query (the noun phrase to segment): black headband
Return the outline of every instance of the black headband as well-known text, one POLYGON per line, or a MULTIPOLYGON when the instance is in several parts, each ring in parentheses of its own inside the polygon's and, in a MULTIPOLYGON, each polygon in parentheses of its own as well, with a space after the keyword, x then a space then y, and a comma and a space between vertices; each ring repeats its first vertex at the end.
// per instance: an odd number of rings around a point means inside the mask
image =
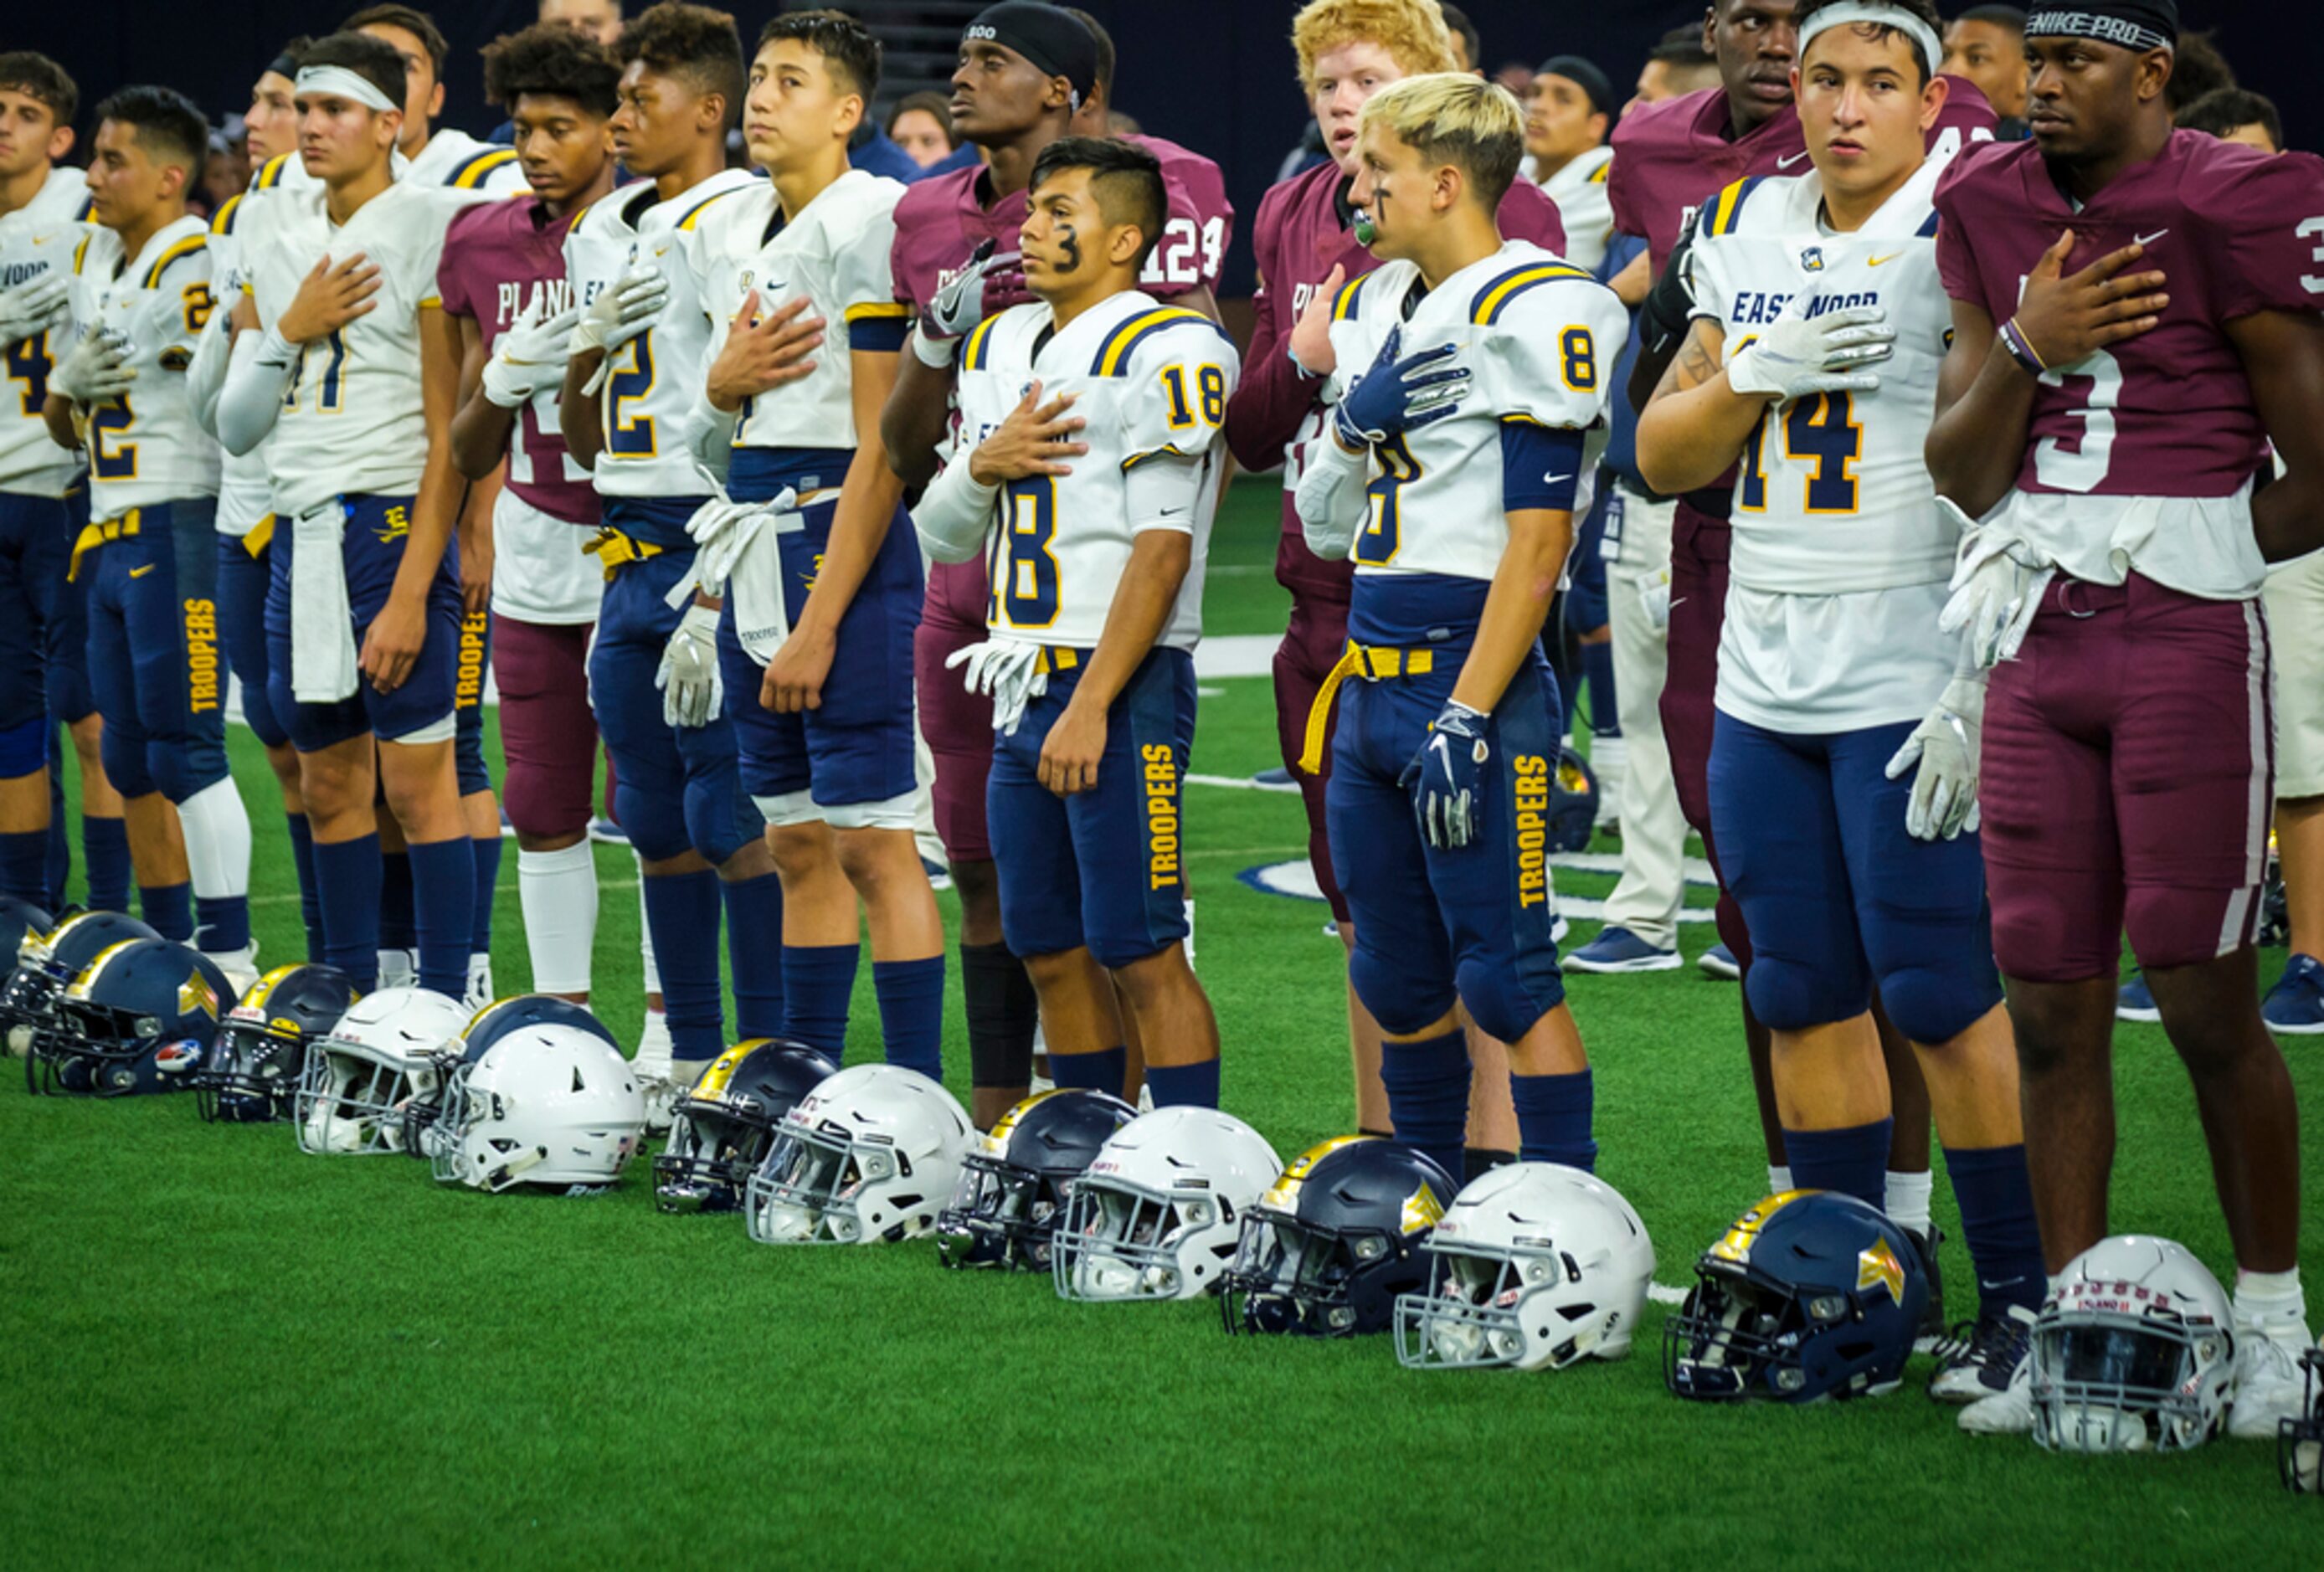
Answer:
POLYGON ((1536 76, 1561 76, 1575 83, 1582 88, 1590 100, 1593 113, 1613 114, 1620 107, 1610 81, 1594 63, 1578 55, 1566 54, 1554 57, 1541 63, 1536 76))
POLYGON ((286 51, 274 58, 262 74, 277 74, 295 81, 300 68, 299 63, 292 54, 286 51))
POLYGON ((1003 0, 982 12, 964 29, 963 41, 985 41, 1013 51, 1047 76, 1065 78, 1074 95, 1076 107, 1091 97, 1097 82, 1097 51, 1095 38, 1084 24, 1061 7, 1031 0, 1003 0))
POLYGON ((2175 0, 2076 0, 2069 6, 2044 7, 2033 11, 2026 19, 2024 32, 2028 40, 2046 38, 2083 38, 2138 51, 2174 48, 2180 26, 2175 0))

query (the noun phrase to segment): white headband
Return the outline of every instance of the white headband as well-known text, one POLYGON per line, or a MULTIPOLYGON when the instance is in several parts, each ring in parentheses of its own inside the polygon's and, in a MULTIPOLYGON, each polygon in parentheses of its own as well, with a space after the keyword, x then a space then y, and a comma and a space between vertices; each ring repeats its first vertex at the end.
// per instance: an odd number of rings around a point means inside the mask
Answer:
POLYGON ((375 84, 347 68, 332 65, 301 68, 294 82, 294 95, 321 94, 346 98, 380 112, 400 111, 402 106, 391 101, 375 84))
POLYGON ((1878 3, 1875 0, 1847 0, 1842 4, 1826 6, 1814 12, 1798 30, 1796 54, 1803 62, 1810 42, 1827 30, 1846 24, 1869 24, 1895 29, 1918 43, 1924 51, 1929 71, 1933 76, 1945 54, 1938 35, 1923 20, 1899 6, 1878 3))

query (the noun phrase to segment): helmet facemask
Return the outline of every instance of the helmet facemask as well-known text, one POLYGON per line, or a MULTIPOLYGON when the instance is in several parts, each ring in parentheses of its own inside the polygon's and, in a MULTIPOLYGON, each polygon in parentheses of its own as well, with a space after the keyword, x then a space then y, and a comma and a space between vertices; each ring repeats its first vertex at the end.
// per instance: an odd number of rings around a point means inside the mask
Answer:
POLYGON ((308 1044, 302 1034, 273 1032, 262 1022, 239 1019, 231 1014, 220 1029, 208 1059, 190 1078, 201 1117, 210 1122, 270 1122, 290 1116, 304 1069, 308 1044))
POLYGON ((2044 1310, 2034 1330, 2030 1357, 2036 1439, 2047 1449, 2095 1452, 2189 1449, 2208 1440, 2218 1421, 2216 1410, 2207 1411, 2198 1391, 2232 1361, 2233 1336, 2225 1327, 2190 1321, 2164 1305, 2150 1306, 2144 1313, 2078 1306, 2065 1309, 2054 1303, 2044 1310))
POLYGON ((765 1161, 748 1181, 745 1213, 752 1239, 772 1244, 827 1243, 854 1244, 899 1239, 925 1231, 933 1216, 913 1218, 913 1204, 925 1200, 932 1215, 934 1200, 913 1194, 909 1157, 880 1140, 855 1140, 841 1127, 814 1128, 802 1121, 787 1123, 776 1135, 765 1161))
POLYGON ((1074 1182, 1008 1162, 1004 1157, 978 1150, 964 1157, 961 1176, 949 1206, 937 1218, 938 1247, 945 1264, 956 1268, 991 1267, 1019 1271, 1050 1271, 1053 1242, 1074 1182))
POLYGON ((1317 1226, 1287 1212, 1261 1209, 1245 1216, 1233 1264, 1222 1289, 1222 1313, 1227 1330, 1341 1338, 1377 1330, 1385 1326, 1397 1288, 1417 1287, 1417 1263, 1405 1242, 1377 1230, 1352 1231, 1317 1226))
POLYGON ((653 1162, 658 1207, 665 1212, 728 1212, 742 1207, 744 1188, 773 1145, 776 1130, 771 1124, 724 1101, 689 1098, 678 1103, 666 1148, 653 1162))
POLYGON ((437 1071, 426 1059, 416 1062, 382 1055, 364 1045, 327 1040, 310 1050, 295 1103, 300 1149, 313 1154, 368 1154, 406 1152, 405 1111, 414 1099, 431 1098, 437 1087, 437 1071))
POLYGON ((1747 1271, 1699 1269, 1697 1285, 1665 1323, 1665 1360, 1667 1383, 1679 1396, 1717 1402, 1757 1396, 1786 1399, 1804 1391, 1807 1384, 1803 1346, 1822 1328, 1844 1323, 1853 1311, 1846 1295, 1819 1290, 1802 1296, 1759 1283, 1747 1271))
POLYGON ((2324 1494, 2324 1348, 2311 1348, 2300 1356, 2303 1376, 2303 1396, 2300 1417, 2281 1419, 2278 1429, 2280 1474, 2286 1489, 2296 1494, 2324 1494))
POLYGON ((1589 1356, 1599 1341, 1591 1335, 1603 1309, 1581 1294, 1559 1291, 1582 1282, 1582 1269, 1572 1255, 1541 1245, 1484 1248, 1447 1239, 1441 1229, 1430 1247, 1433 1271, 1426 1293, 1400 1296, 1396 1307, 1397 1357, 1406 1367, 1441 1368, 1502 1366, 1563 1368, 1589 1356))
POLYGON ((1217 1286, 1234 1255, 1236 1219, 1231 1201, 1208 1192, 1153 1190, 1111 1176, 1091 1173, 1074 1183, 1063 1219, 1053 1231, 1051 1262, 1055 1284, 1062 1299, 1085 1301, 1174 1300, 1194 1297, 1217 1286))

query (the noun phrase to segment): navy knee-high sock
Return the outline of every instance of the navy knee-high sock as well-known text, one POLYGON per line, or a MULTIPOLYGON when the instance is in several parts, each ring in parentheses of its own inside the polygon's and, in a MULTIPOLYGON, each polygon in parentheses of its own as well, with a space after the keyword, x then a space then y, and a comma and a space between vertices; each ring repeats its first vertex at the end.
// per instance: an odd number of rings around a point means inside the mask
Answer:
POLYGON ((881 1019, 886 1060, 941 1080, 941 1048, 945 968, 942 954, 919 960, 873 962, 875 993, 881 1019))
POLYGON ((2010 1303, 2037 1310, 2046 1289, 2045 1268, 2023 1144, 1994 1148, 1945 1149, 1946 1164, 1961 1217, 1963 1233, 1977 1272, 1982 1306, 1987 1314, 1997 1314, 2010 1303))
POLYGON ((313 846, 315 874, 326 961, 346 973, 358 991, 367 993, 376 989, 381 909, 382 864, 378 836, 374 833, 339 842, 316 841, 313 846))
POLYGON ((781 939, 783 896, 779 876, 772 871, 749 879, 720 882, 726 924, 730 982, 734 997, 737 1040, 779 1036, 785 1029, 787 998, 781 939))
POLYGON ((1052 1081, 1060 1089, 1095 1089, 1119 1098, 1124 1094, 1127 1071, 1127 1050, 1121 1045, 1103 1050, 1070 1055, 1053 1052, 1048 1056, 1052 1081))
POLYGON ((1216 1108, 1219 1105, 1221 1062, 1215 1058, 1185 1065, 1168 1066, 1148 1063, 1146 1068, 1146 1078, 1156 1108, 1180 1106, 1216 1108))
POLYGON ((192 941, 194 927, 190 883, 180 883, 167 886, 139 886, 138 896, 141 918, 163 938, 183 943, 192 941))
POLYGON ((55 904, 49 891, 50 836, 48 831, 0 833, 0 893, 35 906, 54 909, 55 904))
POLYGON ((1381 1077, 1397 1139, 1439 1163, 1450 1177, 1462 1172, 1471 1068, 1463 1034, 1458 1028, 1433 1038, 1383 1044, 1381 1077))
POLYGON ((475 929, 475 862, 473 841, 463 833, 439 841, 410 844, 408 850, 412 891, 419 984, 458 1000, 466 996, 471 942, 475 929))
POLYGON ((300 892, 300 914, 306 937, 306 957, 310 965, 323 962, 325 956, 320 896, 317 882, 315 846, 309 818, 303 814, 286 814, 285 818, 300 892))
POLYGON ((1593 737, 1618 737, 1621 735, 1614 675, 1613 647, 1610 641, 1581 644, 1582 670, 1590 696, 1591 727, 1593 737))
POLYGON ((719 971, 720 895, 715 873, 706 869, 693 872, 646 877, 642 882, 643 901, 654 946, 675 1062, 698 1067, 724 1051, 719 971))
POLYGON ((379 919, 380 948, 408 951, 417 948, 417 922, 412 866, 409 851, 383 852, 380 915, 379 919))
POLYGON ((93 909, 123 910, 127 906, 132 871, 125 821, 122 816, 83 815, 81 837, 88 906, 93 909))
POLYGON ((1862 1126, 1818 1131, 1784 1130, 1784 1140, 1794 1182, 1798 1189, 1831 1190, 1854 1196, 1878 1209, 1885 1205, 1886 1161, 1893 1130, 1893 1119, 1884 1118, 1862 1126))
MULTIPOLYGON (((45 893, 37 898, 22 896, 55 913, 65 906, 71 871, 71 854, 63 781, 64 728, 51 722, 47 730, 47 764, 51 819, 43 838, 43 867, 42 882, 45 893)), ((124 887, 123 910, 126 907, 126 892, 124 887)))
POLYGON ((496 834, 489 838, 470 841, 473 856, 473 926, 469 947, 473 954, 489 955, 492 949, 493 905, 503 850, 503 840, 496 834))
POLYGON ((829 946, 782 946, 783 985, 786 997, 786 1034, 807 1043, 837 1059, 844 1050, 852 991, 858 966, 858 946, 852 944, 829 946))
POLYGON ((1592 1172, 1598 1147, 1592 1136, 1594 1090, 1592 1072, 1587 1069, 1574 1073, 1532 1076, 1511 1073, 1512 1101, 1519 1128, 1521 1161, 1554 1163, 1592 1172))

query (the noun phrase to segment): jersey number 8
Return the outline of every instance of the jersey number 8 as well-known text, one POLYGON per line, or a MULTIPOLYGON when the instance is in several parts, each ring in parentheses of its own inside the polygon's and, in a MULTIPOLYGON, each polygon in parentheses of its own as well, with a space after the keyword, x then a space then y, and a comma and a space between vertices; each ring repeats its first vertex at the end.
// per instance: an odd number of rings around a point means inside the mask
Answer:
POLYGON ((1002 492, 1004 513, 998 550, 1002 559, 991 574, 992 595, 1000 602, 1008 626, 1029 630, 1053 626, 1059 612, 1059 569, 1050 547, 1056 527, 1056 497, 1054 476, 1034 476, 1010 482, 1002 492))
POLYGON ((1403 488, 1420 479, 1423 471, 1400 433, 1374 447, 1383 473, 1366 487, 1370 508, 1369 521, 1356 538, 1353 557, 1357 563, 1377 566, 1391 563, 1400 547, 1400 494, 1403 488))

